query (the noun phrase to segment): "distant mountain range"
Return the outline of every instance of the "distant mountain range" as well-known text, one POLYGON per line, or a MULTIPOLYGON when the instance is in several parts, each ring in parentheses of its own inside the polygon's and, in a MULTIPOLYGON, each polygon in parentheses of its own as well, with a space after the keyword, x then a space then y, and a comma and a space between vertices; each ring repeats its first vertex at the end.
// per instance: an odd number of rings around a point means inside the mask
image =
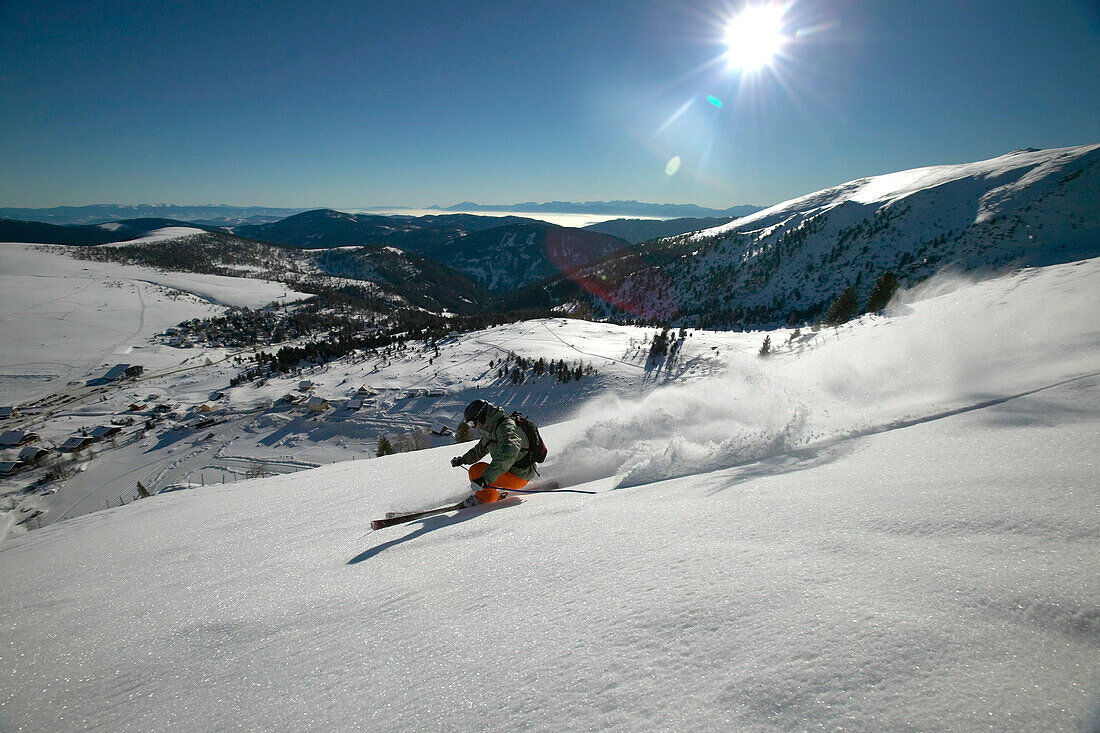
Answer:
POLYGON ((449 211, 491 211, 533 213, 574 213, 631 217, 681 218, 690 217, 741 217, 757 212, 764 207, 749 205, 741 205, 723 209, 713 209, 690 204, 659 204, 616 200, 617 201, 569 202, 558 201, 543 203, 528 202, 505 205, 484 205, 471 202, 465 202, 448 207, 431 207, 449 211))
MULTIPOLYGON (((135 205, 100 204, 84 206, 63 206, 47 208, 0 208, 0 218, 66 225, 85 225, 139 218, 163 218, 221 227, 264 224, 278 221, 312 209, 306 208, 282 208, 253 206, 148 204, 135 205)), ((649 204, 632 201, 578 203, 566 202, 532 203, 508 205, 483 205, 467 203, 445 208, 430 207, 442 211, 458 212, 465 211, 540 213, 585 213, 626 217, 652 217, 665 218, 722 216, 729 217, 745 216, 761 209, 756 206, 737 206, 722 211, 688 204, 649 204)))
POLYGON ((242 207, 219 205, 185 206, 166 204, 138 205, 101 204, 85 206, 64 206, 48 208, 0 208, 0 218, 40 222, 62 225, 87 225, 131 219, 148 218, 170 219, 213 226, 228 227, 249 223, 256 224, 279 220, 305 210, 300 208, 242 207))
MULTIPOLYGON (((311 290, 352 288, 357 296, 426 310, 462 313, 554 308, 612 318, 719 328, 755 328, 815 323, 840 293, 851 287, 863 303, 877 278, 889 270, 906 286, 945 270, 992 271, 1026 265, 1047 265, 1100 256, 1100 145, 1048 150, 1023 150, 977 163, 928 167, 855 180, 742 216, 612 221, 584 229, 560 227, 535 219, 448 213, 425 216, 351 214, 325 209, 296 213, 272 222, 216 227, 176 240, 113 248, 88 247, 107 257, 149 265, 296 282, 311 290)), ((57 226, 39 222, 0 220, 0 240, 92 245, 132 240, 161 227, 197 225, 185 219, 138 217, 92 226, 57 226)))

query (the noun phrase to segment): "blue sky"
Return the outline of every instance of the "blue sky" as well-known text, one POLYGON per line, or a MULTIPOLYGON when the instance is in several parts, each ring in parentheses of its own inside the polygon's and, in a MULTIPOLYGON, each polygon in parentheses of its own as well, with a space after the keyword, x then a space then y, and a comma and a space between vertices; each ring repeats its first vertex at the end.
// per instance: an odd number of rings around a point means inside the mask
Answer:
POLYGON ((353 207, 630 199, 724 207, 745 203, 770 204, 859 177, 919 166, 987 159, 1018 148, 1100 144, 1100 2, 1016 0, 791 0, 782 18, 787 42, 771 65, 750 73, 723 62, 725 24, 747 3, 730 1, 468 0, 461 2, 26 2, 3 0, 0 17, 0 206, 151 203, 353 207))

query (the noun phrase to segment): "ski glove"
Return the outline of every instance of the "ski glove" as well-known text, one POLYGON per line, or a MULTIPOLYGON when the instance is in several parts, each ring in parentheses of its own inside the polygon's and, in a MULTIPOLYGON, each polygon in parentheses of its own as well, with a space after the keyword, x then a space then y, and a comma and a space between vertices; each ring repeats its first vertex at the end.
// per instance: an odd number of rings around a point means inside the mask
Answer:
POLYGON ((475 492, 488 487, 491 483, 482 477, 478 477, 471 482, 471 490, 475 492))
POLYGON ((455 457, 451 459, 451 467, 457 467, 462 466, 464 461, 462 457, 455 457))

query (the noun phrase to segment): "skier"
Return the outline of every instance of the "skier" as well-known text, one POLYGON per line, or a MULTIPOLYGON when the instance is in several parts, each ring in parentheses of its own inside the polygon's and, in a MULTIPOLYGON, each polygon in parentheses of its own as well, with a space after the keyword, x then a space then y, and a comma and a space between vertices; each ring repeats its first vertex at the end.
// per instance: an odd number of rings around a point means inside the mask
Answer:
POLYGON ((465 422, 479 431, 481 437, 478 443, 462 456, 452 458, 451 465, 455 467, 473 463, 468 470, 472 495, 463 503, 467 506, 497 501, 501 493, 497 490, 520 489, 536 476, 535 462, 530 454, 530 442, 525 431, 517 425, 515 420, 501 409, 484 400, 478 399, 467 405, 464 414, 465 422), (490 463, 478 462, 487 454, 493 459, 490 463))

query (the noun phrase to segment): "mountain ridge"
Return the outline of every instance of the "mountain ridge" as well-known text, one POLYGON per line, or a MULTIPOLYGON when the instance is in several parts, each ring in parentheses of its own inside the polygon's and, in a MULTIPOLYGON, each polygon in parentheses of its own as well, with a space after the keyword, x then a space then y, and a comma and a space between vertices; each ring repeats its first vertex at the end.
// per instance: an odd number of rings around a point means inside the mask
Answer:
POLYGON ((0 207, 0 218, 14 219, 64 225, 90 225, 126 219, 147 218, 166 218, 218 226, 232 226, 248 223, 260 223, 277 220, 307 209, 252 206, 241 207, 222 204, 194 205, 159 204, 94 204, 81 206, 63 206, 40 208, 0 207))
MULTIPOLYGON (((99 224, 116 220, 142 218, 166 218, 223 227, 264 224, 278 221, 302 213, 317 210, 326 210, 326 207, 286 207, 238 206, 227 204, 208 204, 196 205, 163 203, 159 204, 115 204, 67 205, 51 207, 0 207, 0 218, 65 225, 99 224)), ((610 202, 557 202, 508 205, 483 205, 470 202, 449 207, 431 206, 428 210, 462 212, 467 205, 470 211, 500 211, 526 213, 595 213, 607 215, 673 218, 709 216, 742 216, 760 210, 760 206, 744 205, 723 209, 715 209, 689 204, 652 204, 633 201, 614 201, 610 202)), ((347 207, 369 214, 374 210, 386 209, 401 210, 409 207, 399 206, 385 207, 371 206, 367 207, 347 207)))
POLYGON ((763 207, 747 204, 734 206, 723 209, 717 209, 691 204, 674 204, 648 203, 631 200, 615 200, 609 201, 571 202, 557 201, 540 203, 528 202, 504 205, 500 204, 481 204, 467 201, 447 207, 434 206, 429 208, 453 211, 499 211, 533 213, 582 213, 606 215, 645 216, 662 218, 715 217, 731 216, 736 217, 745 216, 762 209, 763 207))
MULTIPOLYGON (((1031 264, 1052 264, 1100 255, 1100 145, 1045 150, 1024 149, 980 162, 926 167, 855 179, 698 231, 694 226, 715 223, 715 219, 620 223, 621 231, 650 232, 660 225, 689 231, 638 245, 600 233, 600 228, 568 229, 527 218, 448 213, 418 217, 347 213, 324 209, 298 213, 277 222, 232 227, 238 235, 311 251, 379 243, 430 258, 475 280, 494 294, 494 311, 518 307, 590 313, 595 317, 716 328, 755 328, 814 323, 848 287, 863 302, 878 277, 891 271, 904 287, 946 268, 985 272, 1031 264)), ((121 234, 92 228, 78 234, 116 242, 121 234)), ((488 303, 482 294, 471 292, 470 303, 488 303)))
POLYGON ((1038 151, 1024 150, 969 164, 926 167, 854 180, 776 205, 718 227, 659 240, 544 285, 531 299, 547 298, 553 305, 586 300, 597 316, 665 321, 700 327, 757 328, 813 322, 846 288, 855 288, 860 299, 866 298, 877 276, 892 270, 903 285, 918 282, 946 268, 968 271, 993 271, 1026 265, 1056 264, 1100 255, 1100 144, 1038 151))

